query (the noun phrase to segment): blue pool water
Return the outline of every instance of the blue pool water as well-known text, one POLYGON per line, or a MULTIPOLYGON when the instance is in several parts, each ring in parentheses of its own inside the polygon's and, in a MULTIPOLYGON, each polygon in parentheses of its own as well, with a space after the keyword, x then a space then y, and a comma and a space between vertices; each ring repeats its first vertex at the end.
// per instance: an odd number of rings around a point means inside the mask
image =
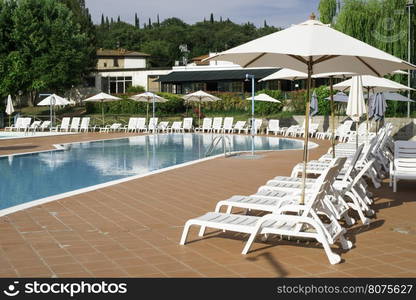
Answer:
MULTIPOLYGON (((110 140, 69 144, 62 150, 4 157, 0 157, 0 209, 6 208, 31 201, 131 176, 144 174, 157 170, 179 164, 196 160, 205 157, 205 152, 212 142, 213 134, 161 134, 160 135, 140 136, 110 140)), ((304 145, 300 141, 270 137, 255 137, 255 144, 256 150, 272 150, 301 149, 304 145)), ((233 151, 246 151, 251 150, 251 136, 230 135, 233 151)), ((222 154, 222 148, 218 147, 211 155, 222 154)))

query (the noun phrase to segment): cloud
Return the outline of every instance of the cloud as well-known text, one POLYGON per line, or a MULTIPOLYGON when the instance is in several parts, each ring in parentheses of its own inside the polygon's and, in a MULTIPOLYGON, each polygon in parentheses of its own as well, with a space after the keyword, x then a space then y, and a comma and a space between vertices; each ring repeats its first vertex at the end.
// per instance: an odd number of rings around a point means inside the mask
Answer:
POLYGON ((94 22, 97 23, 101 21, 101 14, 116 19, 119 15, 123 21, 133 23, 134 19, 134 15, 137 11, 141 23, 147 22, 149 17, 155 21, 158 13, 161 20, 172 17, 177 17, 188 23, 194 23, 209 18, 211 11, 217 21, 222 15, 223 19, 229 18, 236 23, 244 23, 248 21, 258 25, 262 25, 265 19, 269 25, 282 26, 286 26, 304 21, 309 16, 311 12, 317 12, 319 0, 264 0, 260 1, 248 0, 213 0, 209 1, 195 0, 177 0, 173 1, 163 0, 142 1, 132 0, 86 0, 86 4, 92 14, 94 22))

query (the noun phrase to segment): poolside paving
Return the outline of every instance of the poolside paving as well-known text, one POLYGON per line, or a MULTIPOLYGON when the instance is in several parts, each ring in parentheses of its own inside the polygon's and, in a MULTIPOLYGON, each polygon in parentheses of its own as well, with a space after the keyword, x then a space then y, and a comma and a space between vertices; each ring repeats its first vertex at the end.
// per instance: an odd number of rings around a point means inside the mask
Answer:
MULTIPOLYGON (((265 244, 259 240, 254 244, 253 251, 245 256, 240 254, 248 235, 211 231, 203 238, 197 237, 197 229, 192 229, 188 239, 190 243, 184 246, 178 244, 185 220, 215 209, 216 202, 237 194, 250 194, 272 177, 279 175, 289 175, 292 168, 302 157, 302 150, 263 153, 261 159, 218 158, 59 200, 17 212, 0 218, 0 277, 416 277, 416 190, 414 182, 399 182, 398 193, 393 193, 386 182, 379 190, 374 190, 376 216, 367 227, 360 223, 348 228, 348 238, 354 242, 355 247, 347 252, 342 251, 335 246, 334 251, 341 254, 343 261, 337 265, 330 265, 321 247, 314 242, 301 242, 272 239, 265 244)), ((120 137, 126 134, 105 134, 90 133, 66 136, 30 138, 19 140, 0 141, 0 155, 52 149, 52 144, 120 137)), ((310 158, 314 159, 326 152, 329 146, 329 141, 315 141, 321 146, 311 151, 310 158)))

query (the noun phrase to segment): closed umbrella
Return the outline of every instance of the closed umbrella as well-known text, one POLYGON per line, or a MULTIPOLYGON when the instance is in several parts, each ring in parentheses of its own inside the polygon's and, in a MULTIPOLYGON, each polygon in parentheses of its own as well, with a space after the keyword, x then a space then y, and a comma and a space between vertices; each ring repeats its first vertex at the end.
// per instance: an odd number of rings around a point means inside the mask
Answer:
POLYGON ((117 97, 101 92, 101 93, 95 95, 91 97, 84 100, 82 101, 87 102, 100 102, 102 107, 102 116, 103 126, 104 124, 104 108, 103 103, 105 102, 109 102, 122 100, 121 98, 117 97))
POLYGON ((11 114, 13 114, 14 110, 13 104, 12 101, 11 96, 9 93, 7 100, 6 109, 5 111, 8 116, 9 114, 9 126, 12 124, 10 124, 11 122, 10 117, 11 119, 11 114))
POLYGON ((148 121, 149 115, 149 103, 152 102, 152 113, 154 119, 155 115, 155 103, 158 102, 167 102, 168 100, 155 94, 151 92, 143 92, 145 93, 138 94, 131 97, 132 100, 141 102, 145 102, 147 103, 146 116, 146 121, 148 121))
POLYGON ((358 149, 358 123, 362 115, 367 113, 363 92, 363 89, 361 76, 354 76, 351 80, 351 86, 349 96, 346 113, 356 124, 356 146, 358 149))
POLYGON ((318 105, 318 101, 316 93, 316 91, 314 91, 311 98, 310 105, 310 115, 313 116, 317 114, 319 109, 318 105))
POLYGON ((336 30, 316 20, 313 14, 308 21, 262 37, 220 53, 204 61, 214 60, 229 61, 240 65, 245 68, 264 67, 284 67, 307 73, 307 99, 305 117, 305 137, 303 157, 304 170, 302 176, 302 195, 300 203, 304 204, 306 180, 306 169, 308 157, 310 90, 312 75, 331 72, 349 72, 359 74, 367 74, 379 76, 390 73, 399 69, 416 69, 415 66, 376 48, 336 30))
POLYGON ((221 99, 215 96, 205 92, 201 90, 199 90, 199 91, 185 95, 182 98, 188 102, 198 102, 199 104, 198 123, 199 128, 200 126, 201 104, 201 102, 208 102, 221 100, 221 99))

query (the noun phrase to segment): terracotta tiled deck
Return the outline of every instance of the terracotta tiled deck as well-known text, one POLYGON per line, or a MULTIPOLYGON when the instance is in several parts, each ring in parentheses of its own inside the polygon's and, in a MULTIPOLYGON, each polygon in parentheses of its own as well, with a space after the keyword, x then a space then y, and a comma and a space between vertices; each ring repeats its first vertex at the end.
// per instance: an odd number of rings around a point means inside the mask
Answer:
MULTIPOLYGON (((185 246, 177 245, 185 220, 214 209, 216 202, 235 194, 251 194, 268 179, 277 175, 289 175, 293 165, 301 160, 301 151, 266 152, 263 158, 254 160, 231 158, 219 158, 60 200, 25 210, 0 218, 0 277, 222 277, 416 277, 416 228, 415 221, 416 209, 415 182, 399 182, 399 193, 392 193, 386 184, 375 192, 377 196, 374 208, 378 214, 369 226, 356 225, 348 230, 348 236, 355 244, 353 250, 343 253, 335 247, 334 251, 341 253, 344 262, 333 266, 329 264, 322 248, 313 243, 272 240, 266 244, 258 241, 249 255, 244 256, 240 254, 247 236, 239 234, 217 232, 212 233, 200 240, 193 229, 189 238, 193 241, 185 246)), ((0 141, 0 155, 19 152, 37 151, 51 148, 51 144, 122 136, 119 134, 90 134, 0 141)), ((311 159, 318 157, 327 150, 329 143, 320 141, 320 147, 311 151, 311 159)))

